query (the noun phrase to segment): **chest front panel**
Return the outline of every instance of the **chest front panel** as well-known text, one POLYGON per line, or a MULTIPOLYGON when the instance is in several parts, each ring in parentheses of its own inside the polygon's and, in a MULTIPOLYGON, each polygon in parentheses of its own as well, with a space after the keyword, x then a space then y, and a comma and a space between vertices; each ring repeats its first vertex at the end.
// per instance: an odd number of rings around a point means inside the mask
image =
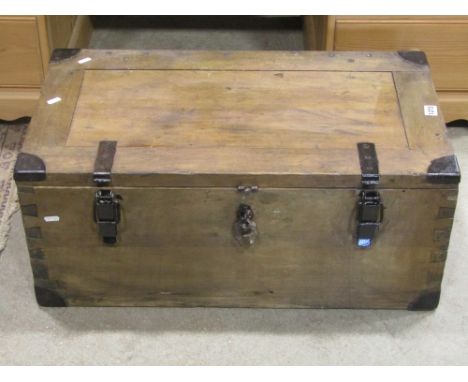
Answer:
POLYGON ((37 206, 37 217, 25 217, 26 231, 41 233, 29 239, 30 250, 40 249, 43 258, 34 261, 47 270, 48 278, 59 286, 68 304, 89 305, 170 305, 174 303, 185 306, 214 305, 224 306, 369 307, 406 307, 424 290, 441 281, 443 262, 433 254, 448 244, 447 238, 436 236, 450 229, 452 219, 440 216, 441 208, 454 208, 454 191, 420 190, 381 190, 387 208, 379 239, 371 249, 361 250, 354 243, 357 190, 301 189, 264 189, 247 196, 230 189, 140 188, 115 188, 114 192, 121 196, 121 219, 118 225, 118 242, 113 245, 104 245, 93 217, 94 188, 60 188, 36 187, 28 199, 37 206), (235 229, 238 206, 249 205, 253 211, 257 234, 250 245, 238 240, 235 229))

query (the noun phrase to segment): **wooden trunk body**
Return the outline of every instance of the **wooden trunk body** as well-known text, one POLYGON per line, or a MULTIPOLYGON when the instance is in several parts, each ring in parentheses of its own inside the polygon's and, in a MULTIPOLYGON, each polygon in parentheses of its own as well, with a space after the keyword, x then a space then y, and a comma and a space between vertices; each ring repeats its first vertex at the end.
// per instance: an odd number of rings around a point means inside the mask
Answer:
POLYGON ((459 168, 445 134, 445 127, 423 52, 392 53, 124 51, 56 50, 15 171, 38 302, 45 306, 191 306, 433 309, 437 306, 458 192, 459 168), (378 191, 385 211, 372 247, 362 249, 356 245, 360 195, 363 189, 363 168, 357 145, 364 142, 375 145, 378 161, 378 191), (109 190, 119 196, 120 217, 115 244, 105 244, 93 216, 97 190, 109 190), (117 141, 109 183, 99 187, 94 178, 99 157, 98 147, 102 141, 117 141), (240 205, 248 205, 254 213, 255 233, 247 242, 237 232, 240 205))

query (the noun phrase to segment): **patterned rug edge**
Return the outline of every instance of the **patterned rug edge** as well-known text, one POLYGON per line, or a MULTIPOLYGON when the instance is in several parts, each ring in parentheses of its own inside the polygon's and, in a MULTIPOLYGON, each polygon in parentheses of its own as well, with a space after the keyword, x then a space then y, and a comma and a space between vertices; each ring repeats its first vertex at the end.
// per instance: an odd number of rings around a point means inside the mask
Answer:
POLYGON ((27 127, 29 122, 29 118, 23 118, 16 121, 9 122, 0 121, 0 255, 6 246, 11 226, 11 219, 13 215, 19 208, 16 186, 13 177, 13 171, 17 156, 23 143, 27 127))

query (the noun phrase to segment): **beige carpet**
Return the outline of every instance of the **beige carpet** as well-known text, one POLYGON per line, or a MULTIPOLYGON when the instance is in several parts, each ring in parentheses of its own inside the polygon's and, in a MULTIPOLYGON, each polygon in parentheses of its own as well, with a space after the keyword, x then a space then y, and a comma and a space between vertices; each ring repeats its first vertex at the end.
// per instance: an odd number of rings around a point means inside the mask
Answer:
POLYGON ((5 247, 10 227, 10 219, 12 215, 18 208, 16 186, 12 178, 13 171, 17 155, 21 147, 29 120, 28 118, 23 118, 13 122, 8 123, 0 121, 0 254, 5 247))

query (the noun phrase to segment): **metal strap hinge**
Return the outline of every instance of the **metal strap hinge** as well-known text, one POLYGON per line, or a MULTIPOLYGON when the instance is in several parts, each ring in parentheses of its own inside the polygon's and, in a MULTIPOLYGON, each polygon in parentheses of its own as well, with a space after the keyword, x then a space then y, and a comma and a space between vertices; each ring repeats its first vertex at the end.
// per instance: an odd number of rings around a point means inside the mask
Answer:
MULTIPOLYGON (((94 220, 98 225, 100 234, 105 244, 114 244, 117 240, 117 225, 120 221, 120 205, 119 200, 122 198, 118 195, 115 195, 113 191, 108 189, 100 189, 95 193, 94 208, 94 220)), ((100 141, 97 154, 95 161, 93 175, 93 180, 96 186, 100 187, 110 185, 111 181, 111 172, 116 151, 117 141, 100 141)))
POLYGON ((97 154, 95 161, 93 175, 93 180, 95 184, 99 187, 107 185, 111 183, 111 172, 116 151, 117 141, 100 141, 97 154))
POLYGON ((374 143, 358 143, 357 145, 361 170, 361 178, 362 190, 359 195, 357 221, 357 239, 356 243, 359 248, 367 248, 371 247, 380 228, 380 225, 383 219, 383 205, 380 194, 376 189, 380 179, 378 161, 374 143))

